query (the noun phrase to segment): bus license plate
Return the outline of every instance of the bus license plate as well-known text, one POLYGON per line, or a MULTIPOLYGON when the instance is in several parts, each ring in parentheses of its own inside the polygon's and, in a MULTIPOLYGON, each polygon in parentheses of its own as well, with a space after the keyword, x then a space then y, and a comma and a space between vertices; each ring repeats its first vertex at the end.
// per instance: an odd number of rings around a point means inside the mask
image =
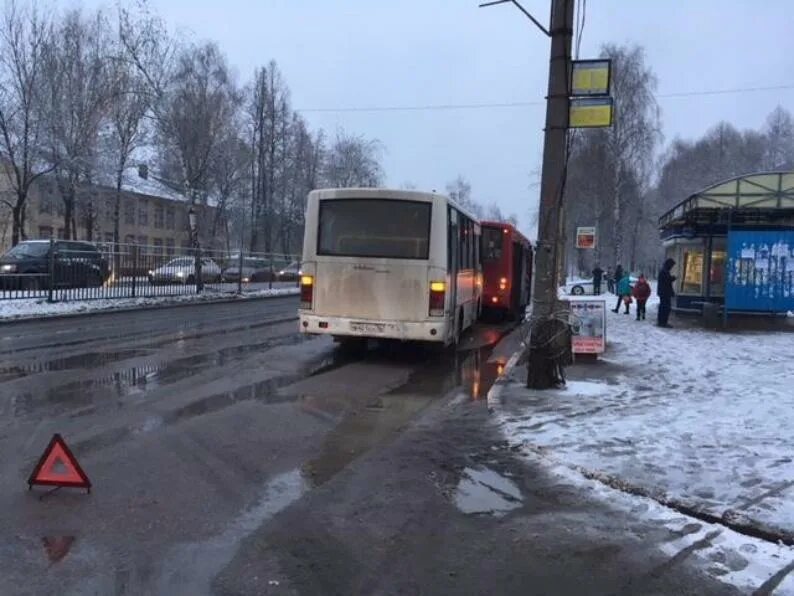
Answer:
POLYGON ((381 333, 386 329, 386 324, 382 323, 366 323, 352 322, 350 325, 352 331, 363 333, 381 333))

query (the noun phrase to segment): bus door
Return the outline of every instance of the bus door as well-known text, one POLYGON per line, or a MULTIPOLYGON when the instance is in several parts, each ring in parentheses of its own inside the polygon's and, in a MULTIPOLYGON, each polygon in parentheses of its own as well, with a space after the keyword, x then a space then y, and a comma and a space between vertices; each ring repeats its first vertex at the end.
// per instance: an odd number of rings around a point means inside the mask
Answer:
POLYGON ((511 254, 511 278, 512 282, 511 289, 511 300, 510 309, 517 313, 521 305, 522 295, 522 291, 524 284, 523 271, 524 253, 522 244, 513 240, 511 254))
MULTIPOLYGON (((449 284, 450 314, 452 319, 453 325, 457 323, 456 319, 458 298, 458 276, 460 268, 460 231, 459 227, 460 223, 458 213, 455 209, 448 207, 448 213, 447 256, 448 258, 447 265, 449 284)), ((457 329, 453 327, 453 333, 457 333, 457 329)))

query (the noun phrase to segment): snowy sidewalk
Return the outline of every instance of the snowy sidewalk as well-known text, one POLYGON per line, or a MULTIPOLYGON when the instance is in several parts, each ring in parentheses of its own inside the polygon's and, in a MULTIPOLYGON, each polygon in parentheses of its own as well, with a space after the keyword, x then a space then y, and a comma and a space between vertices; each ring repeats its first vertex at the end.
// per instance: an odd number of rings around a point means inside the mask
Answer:
POLYGON ((24 320, 57 316, 149 308, 164 306, 236 301, 299 294, 299 289, 294 287, 256 290, 240 294, 225 293, 208 290, 201 294, 154 297, 124 298, 108 298, 92 300, 77 300, 49 303, 43 298, 4 300, 0 301, 0 322, 16 320, 24 320))
POLYGON ((657 307, 650 305, 646 321, 635 321, 633 308, 630 316, 608 312, 607 352, 598 362, 576 364, 568 369, 568 387, 550 392, 531 392, 524 387, 525 369, 517 366, 491 402, 508 441, 555 465, 561 465, 624 492, 647 496, 678 510, 768 539, 794 542, 794 332, 722 332, 700 329, 680 322, 675 329, 661 329, 654 325, 657 307))

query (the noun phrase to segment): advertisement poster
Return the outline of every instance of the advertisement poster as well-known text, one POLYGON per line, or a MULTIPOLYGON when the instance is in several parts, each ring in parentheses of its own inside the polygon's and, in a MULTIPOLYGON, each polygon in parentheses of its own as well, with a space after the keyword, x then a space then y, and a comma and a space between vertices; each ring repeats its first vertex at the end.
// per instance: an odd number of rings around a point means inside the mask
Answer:
POLYGON ((599 354, 605 352, 606 338, 606 305, 604 300, 571 300, 569 304, 572 317, 574 321, 572 342, 573 352, 581 354, 599 354))
POLYGON ((794 230, 731 230, 728 239, 728 261, 726 281, 726 301, 728 308, 735 311, 785 313, 794 309, 794 230))

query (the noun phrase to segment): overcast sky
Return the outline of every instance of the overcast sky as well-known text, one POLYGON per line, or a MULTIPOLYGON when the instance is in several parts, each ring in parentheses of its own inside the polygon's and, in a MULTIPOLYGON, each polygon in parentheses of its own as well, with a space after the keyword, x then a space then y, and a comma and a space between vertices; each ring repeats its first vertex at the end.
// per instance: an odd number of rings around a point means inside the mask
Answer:
MULTIPOLYGON (((333 132, 337 127, 378 139, 384 144, 383 161, 390 186, 411 182, 421 189, 441 189, 459 173, 471 181, 474 197, 485 203, 496 201, 505 211, 517 213, 525 231, 537 202, 549 41, 519 11, 508 4, 480 9, 476 0, 149 0, 171 26, 197 39, 213 39, 222 46, 241 81, 249 78, 255 68, 275 58, 292 92, 294 108, 302 109, 310 125, 333 132), (318 112, 311 109, 448 104, 506 103, 537 100, 537 105, 520 108, 370 112, 318 112)), ((777 103, 794 111, 794 21, 791 0, 589 0, 580 58, 596 57, 602 43, 641 43, 659 80, 658 95, 682 92, 792 85, 792 89, 676 98, 659 97, 666 143, 675 137, 693 138, 724 118, 740 128, 759 127, 777 103)), ((549 19, 549 0, 522 0, 525 7, 544 23, 549 19)), ((107 2, 84 0, 83 6, 103 5, 107 2)))

